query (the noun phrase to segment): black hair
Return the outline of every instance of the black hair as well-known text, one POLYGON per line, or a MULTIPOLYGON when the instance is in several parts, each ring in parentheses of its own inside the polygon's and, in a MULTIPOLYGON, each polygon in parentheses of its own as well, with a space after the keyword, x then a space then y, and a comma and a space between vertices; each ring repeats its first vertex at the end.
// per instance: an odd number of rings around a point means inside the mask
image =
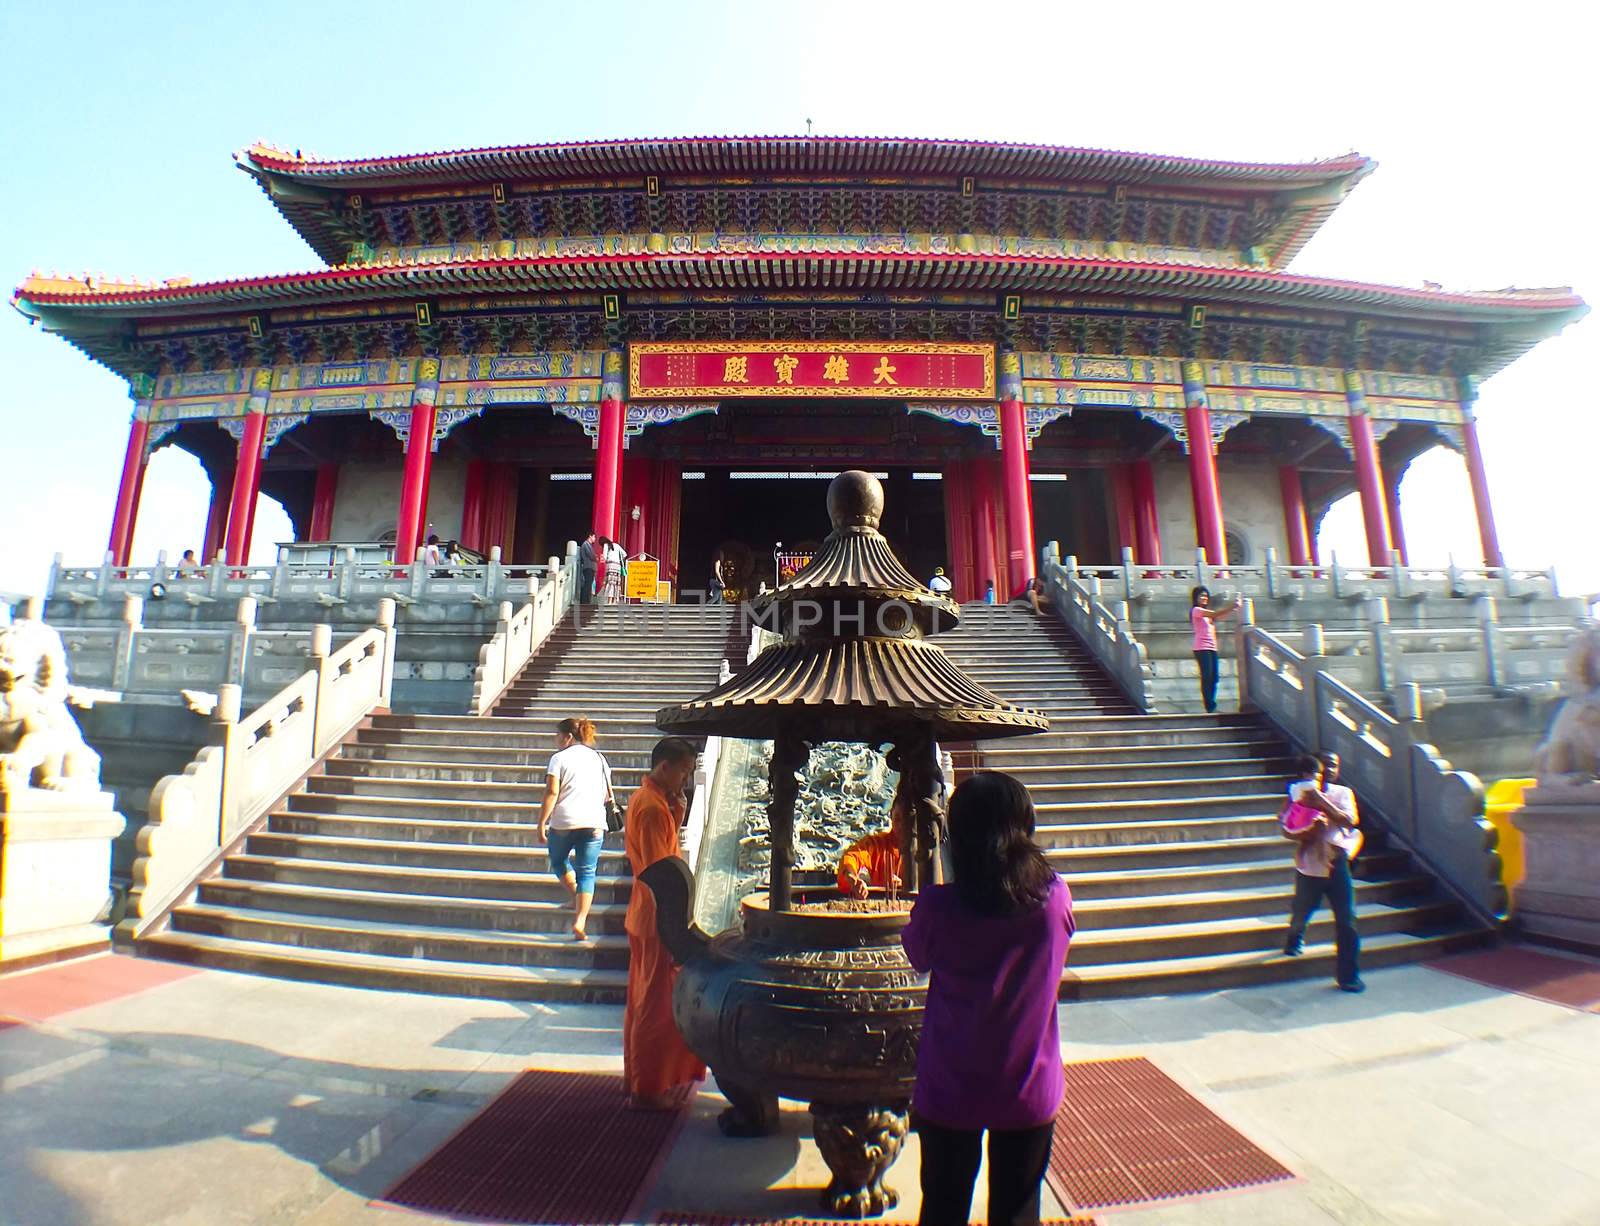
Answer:
POLYGON ((1297 756, 1295 760, 1296 780, 1305 780, 1316 776, 1322 771, 1323 763, 1317 755, 1309 753, 1304 753, 1297 756))
POLYGON ((429 545, 435 545, 439 544, 439 537, 435 534, 430 534, 427 538, 426 543, 429 545))
POLYGON ((1208 597, 1211 595, 1210 590, 1206 587, 1202 585, 1193 588, 1191 594, 1191 606, 1198 606, 1200 597, 1204 595, 1208 597))
POLYGON ((651 751, 651 770, 665 762, 679 762, 696 757, 699 751, 691 742, 681 737, 669 736, 657 742, 651 751))
POLYGON ((985 770, 968 777, 953 793, 949 808, 950 839, 956 892, 964 904, 982 915, 1014 915, 1044 904, 1056 876, 1039 847, 1034 843, 1035 809, 1027 789, 1013 776, 985 770))

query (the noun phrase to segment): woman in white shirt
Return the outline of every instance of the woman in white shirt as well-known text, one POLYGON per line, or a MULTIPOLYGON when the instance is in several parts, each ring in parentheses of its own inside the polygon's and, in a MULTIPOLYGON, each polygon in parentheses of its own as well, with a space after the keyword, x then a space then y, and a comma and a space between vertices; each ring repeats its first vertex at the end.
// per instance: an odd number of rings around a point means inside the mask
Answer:
POLYGON ((551 870, 567 890, 576 912, 572 930, 575 940, 587 940, 586 924, 593 898, 598 861, 607 828, 606 806, 613 801, 609 767, 604 757, 594 748, 595 726, 589 719, 579 717, 561 720, 556 733, 557 751, 549 760, 539 824, 539 839, 548 841, 551 870))

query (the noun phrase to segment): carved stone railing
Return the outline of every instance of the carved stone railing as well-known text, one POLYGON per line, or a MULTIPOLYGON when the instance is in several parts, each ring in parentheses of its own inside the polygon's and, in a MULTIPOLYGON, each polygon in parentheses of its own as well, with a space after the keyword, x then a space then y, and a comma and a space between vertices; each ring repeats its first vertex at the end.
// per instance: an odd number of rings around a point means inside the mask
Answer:
POLYGON ((1474 774, 1453 770, 1433 746, 1419 739, 1423 726, 1413 720, 1397 721, 1324 670, 1324 657, 1301 654, 1258 626, 1244 629, 1241 651, 1241 690, 1248 708, 1261 712, 1303 751, 1335 751, 1341 758, 1341 777, 1361 797, 1364 813, 1376 817, 1484 921, 1499 922, 1506 914, 1507 898, 1501 879, 1496 833, 1485 817, 1484 787, 1474 774))
POLYGON ((240 686, 248 699, 271 693, 303 673, 311 653, 311 637, 307 629, 264 629, 256 626, 257 602, 252 596, 239 599, 232 621, 178 626, 148 626, 143 624, 144 603, 138 596, 125 596, 120 619, 112 625, 67 623, 58 627, 75 683, 117 693, 130 702, 182 704, 181 689, 215 691, 222 685, 240 686))
POLYGON ((457 562, 428 567, 416 562, 403 566, 361 555, 356 547, 345 547, 339 560, 307 560, 282 548, 276 566, 227 566, 220 557, 203 567, 172 566, 162 553, 154 566, 114 566, 109 555, 98 567, 65 567, 58 554, 51 568, 48 598, 75 606, 110 605, 113 609, 126 597, 148 598, 157 587, 166 607, 178 609, 249 597, 263 603, 305 602, 332 609, 348 604, 371 604, 381 598, 391 598, 401 605, 436 604, 470 609, 491 607, 527 594, 529 580, 545 577, 545 567, 503 565, 498 546, 491 550, 488 560, 480 563, 457 562))
POLYGON ((1097 580, 1083 581, 1073 558, 1062 562, 1057 542, 1045 545, 1041 575, 1051 607, 1107 671, 1138 710, 1145 712, 1151 709, 1148 683, 1150 672, 1144 648, 1132 634, 1124 603, 1118 615, 1100 601, 1097 580))
POLYGON ((502 602, 494 636, 481 648, 474 675, 469 714, 482 716, 488 713, 527 663, 572 608, 577 594, 577 569, 575 565, 562 566, 557 558, 551 557, 543 580, 530 580, 529 602, 514 612, 510 601, 502 602))
POLYGON ((1250 598, 1286 600, 1319 597, 1353 601, 1375 596, 1406 600, 1431 596, 1452 597, 1482 595, 1516 599, 1559 596, 1554 569, 1540 570, 1458 566, 1452 561, 1445 567, 1352 567, 1342 565, 1335 556, 1324 566, 1293 566, 1278 562, 1275 550, 1268 547, 1261 565, 1219 567, 1208 564, 1200 551, 1192 565, 1137 565, 1131 549, 1123 548, 1121 565, 1079 566, 1076 573, 1081 582, 1099 578, 1106 593, 1136 605, 1159 599, 1187 600, 1194 585, 1225 584, 1229 590, 1250 598))
POLYGON ((334 652, 330 627, 314 628, 310 669, 247 716, 241 714, 241 691, 235 684, 222 687, 213 717, 214 744, 204 747, 180 774, 163 777, 152 790, 148 824, 140 831, 126 921, 118 927, 118 940, 137 938, 157 923, 229 847, 366 718, 389 703, 396 638, 393 602, 382 602, 379 623, 334 652))

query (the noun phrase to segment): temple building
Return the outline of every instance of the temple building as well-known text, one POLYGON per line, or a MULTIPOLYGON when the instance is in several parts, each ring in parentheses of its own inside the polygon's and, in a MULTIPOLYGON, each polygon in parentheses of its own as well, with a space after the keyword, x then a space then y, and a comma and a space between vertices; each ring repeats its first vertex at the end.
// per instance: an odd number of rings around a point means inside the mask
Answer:
POLYGON ((889 489, 886 536, 917 574, 945 566, 961 601, 1024 589, 1046 540, 1086 562, 1192 560, 1199 547, 1211 563, 1316 562, 1316 526, 1334 500, 1359 492, 1372 566, 1406 560, 1397 486, 1411 460, 1442 443, 1465 458, 1486 565, 1503 565, 1472 412, 1478 384, 1586 310, 1567 288, 1463 293, 1365 284, 1286 272, 1286 267, 1375 164, 1356 154, 1305 164, 1250 164, 1097 150, 954 141, 798 137, 595 142, 327 161, 257 144, 235 159, 326 265, 310 271, 232 281, 147 283, 32 275, 14 293, 16 308, 126 378, 134 408, 108 551, 127 563, 148 458, 171 445, 195 455, 212 479, 210 514, 194 528, 205 558, 247 559, 258 490, 283 503, 301 541, 390 542, 403 565, 430 533, 511 562, 538 562, 592 531, 657 558, 682 589, 705 588, 714 557, 747 582, 769 574, 776 547, 803 549, 825 535, 818 479, 855 466, 879 472, 889 489))

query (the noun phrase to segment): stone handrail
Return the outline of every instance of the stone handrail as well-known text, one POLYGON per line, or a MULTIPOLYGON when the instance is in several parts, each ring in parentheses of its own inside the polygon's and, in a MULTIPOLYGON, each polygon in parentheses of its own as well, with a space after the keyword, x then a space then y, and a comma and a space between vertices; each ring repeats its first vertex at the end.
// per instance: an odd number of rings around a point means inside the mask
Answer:
POLYGON ((380 604, 379 623, 334 652, 330 626, 314 627, 310 669, 247 716, 241 716, 239 686, 223 686, 213 718, 214 744, 201 749, 180 775, 166 775, 152 789, 148 823, 139 833, 126 921, 119 928, 119 937, 136 938, 158 922, 226 847, 258 820, 364 719, 388 703, 393 674, 396 637, 393 602, 380 604))
POLYGON ((1326 565, 1298 566, 1279 563, 1275 549, 1268 547, 1262 565, 1211 566, 1199 551, 1192 565, 1136 565, 1132 549, 1123 548, 1121 565, 1075 566, 1071 573, 1082 581, 1099 579, 1107 591, 1118 592, 1117 599, 1139 604, 1155 599, 1188 599, 1192 587, 1223 582, 1244 597, 1288 599, 1317 597, 1356 600, 1377 596, 1406 600, 1431 596, 1464 596, 1479 595, 1519 598, 1559 595, 1554 569, 1540 570, 1457 566, 1453 560, 1445 567, 1353 567, 1342 565, 1335 555, 1326 565))
POLYGON ((1150 672, 1144 648, 1133 635, 1124 610, 1120 618, 1098 600, 1099 582, 1092 580, 1087 583, 1078 577, 1075 561, 1070 558, 1063 564, 1056 541, 1044 546, 1042 575, 1051 607, 1107 671, 1139 711, 1146 712, 1152 708, 1147 682, 1150 672))
POLYGON ((494 636, 481 648, 474 674, 469 714, 482 716, 490 711, 524 667, 570 610, 576 597, 577 568, 571 565, 562 566, 557 558, 551 556, 544 581, 530 580, 530 601, 514 613, 510 601, 501 603, 494 636))
POLYGON ((191 606, 250 597, 262 602, 301 601, 332 607, 389 597, 404 605, 427 602, 488 607, 527 594, 529 581, 544 576, 544 567, 503 565, 498 546, 491 550, 489 560, 482 563, 457 562, 430 567, 358 559, 355 547, 346 547, 338 562, 291 561, 289 549, 281 549, 276 566, 227 566, 219 557, 203 567, 170 566, 162 553, 154 566, 114 566, 109 555, 99 567, 66 567, 58 554, 52 565, 47 597, 77 605, 120 601, 127 597, 146 598, 159 583, 165 600, 191 606))
POLYGON ((708 736, 700 753, 694 777, 694 789, 684 825, 680 833, 680 846, 692 873, 697 867, 716 788, 723 783, 719 770, 723 738, 716 736, 708 736))
POLYGON ((1244 629, 1241 653, 1241 692, 1247 707, 1260 711, 1303 751, 1332 751, 1341 755, 1341 776, 1361 797, 1365 813, 1374 815, 1482 919, 1497 923, 1505 917, 1507 900, 1501 879, 1496 832, 1484 817, 1484 787, 1473 774, 1454 770, 1435 748, 1420 739, 1421 724, 1397 721, 1324 670, 1322 657, 1298 653, 1272 634, 1254 626, 1244 629))

